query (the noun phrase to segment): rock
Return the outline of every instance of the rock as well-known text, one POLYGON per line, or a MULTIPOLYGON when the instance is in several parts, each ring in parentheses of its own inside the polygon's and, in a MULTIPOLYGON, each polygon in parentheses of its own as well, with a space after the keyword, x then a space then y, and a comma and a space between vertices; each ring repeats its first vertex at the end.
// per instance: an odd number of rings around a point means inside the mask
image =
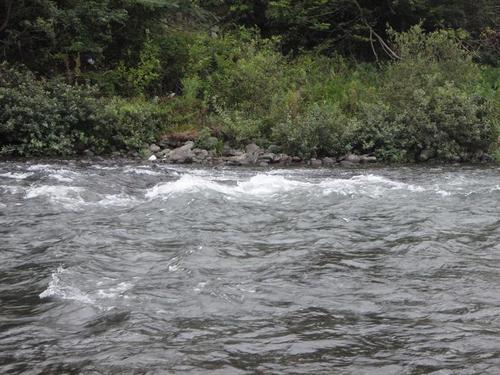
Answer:
POLYGON ((377 158, 375 156, 367 155, 362 155, 360 161, 362 163, 372 163, 377 161, 377 158))
POLYGON ((159 146, 155 144, 151 144, 149 147, 149 149, 152 153, 156 153, 161 151, 161 147, 159 147, 159 146))
POLYGON ((291 159, 292 162, 297 163, 301 162, 302 160, 301 158, 297 156, 293 156, 291 159))
POLYGON ((480 157, 479 158, 480 161, 483 162, 493 162, 494 160, 494 158, 490 155, 486 153, 482 153, 480 157))
POLYGON ((197 149, 199 148, 195 149, 194 148, 193 152, 195 156, 194 161, 198 163, 206 161, 209 157, 209 153, 207 150, 203 149, 197 149))
POLYGON ((227 157, 223 158, 224 161, 226 165, 233 166, 241 166, 250 164, 245 153, 243 155, 227 157))
POLYGON ((248 144, 245 148, 246 153, 251 154, 255 154, 260 152, 260 147, 255 144, 256 143, 250 143, 252 144, 248 144))
POLYGON ((163 147, 168 147, 179 148, 188 141, 192 141, 196 140, 197 136, 196 131, 188 131, 184 132, 170 134, 165 136, 160 140, 159 145, 163 147))
POLYGON ((259 163, 259 166, 262 167, 267 167, 268 165, 268 163, 264 161, 263 161, 259 163))
POLYGON ((184 163, 191 163, 195 157, 195 155, 192 149, 195 143, 191 141, 187 141, 185 145, 170 151, 169 158, 170 162, 175 163, 183 164, 184 163))
POLYGON ((92 150, 87 149, 83 151, 83 154, 87 157, 93 157, 95 156, 94 152, 90 151, 92 150))
POLYGON ((152 155, 147 159, 150 161, 156 161, 157 159, 158 158, 154 155, 152 155))
POLYGON ((435 150, 429 149, 425 149, 421 151, 418 157, 418 160, 422 162, 428 161, 429 160, 435 158, 436 154, 435 150))
POLYGON ((269 146, 266 151, 270 153, 278 154, 282 152, 282 148, 280 146, 272 144, 272 145, 269 146))
POLYGON ((346 160, 342 160, 341 162, 340 160, 340 165, 344 167, 351 167, 356 165, 358 163, 354 163, 346 160))
POLYGON ((170 149, 165 149, 163 150, 158 153, 157 152, 157 157, 163 158, 167 158, 170 155, 171 151, 170 149))
POLYGON ((333 160, 335 159, 328 157, 326 157, 322 159, 322 161, 323 165, 328 166, 334 166, 332 165, 336 164, 336 160, 333 160))
POLYGON ((342 160, 345 161, 352 163, 360 163, 361 161, 361 156, 350 153, 346 154, 342 160))
POLYGON ((279 161, 277 161, 281 164, 287 165, 291 163, 293 158, 286 154, 279 154, 278 157, 279 157, 279 161))
POLYGON ((267 153, 260 155, 258 159, 260 160, 258 161, 264 161, 270 163, 274 162, 276 157, 277 156, 273 153, 267 153))
POLYGON ((240 156, 244 153, 240 150, 237 150, 232 148, 227 145, 224 145, 222 152, 222 156, 227 157, 240 156))
POLYGON ((322 161, 314 158, 312 158, 309 162, 309 164, 313 167, 321 167, 322 165, 322 161))

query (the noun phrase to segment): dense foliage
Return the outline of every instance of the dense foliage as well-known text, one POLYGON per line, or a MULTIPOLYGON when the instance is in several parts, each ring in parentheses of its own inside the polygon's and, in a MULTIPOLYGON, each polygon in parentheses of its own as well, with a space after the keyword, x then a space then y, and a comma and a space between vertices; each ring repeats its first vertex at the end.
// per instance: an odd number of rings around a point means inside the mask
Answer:
POLYGON ((348 152, 369 153, 387 161, 480 160, 488 153, 499 158, 500 110, 500 41, 498 4, 494 0, 462 1, 440 0, 384 1, 344 0, 326 1, 248 0, 63 0, 0 0, 0 52, 4 61, 0 67, 0 145, 2 154, 25 155, 69 155, 91 150, 95 153, 140 150, 166 133, 187 130, 199 134, 198 144, 209 143, 218 150, 225 141, 237 147, 253 141, 265 147, 273 144, 288 153, 303 157, 342 156, 348 152))

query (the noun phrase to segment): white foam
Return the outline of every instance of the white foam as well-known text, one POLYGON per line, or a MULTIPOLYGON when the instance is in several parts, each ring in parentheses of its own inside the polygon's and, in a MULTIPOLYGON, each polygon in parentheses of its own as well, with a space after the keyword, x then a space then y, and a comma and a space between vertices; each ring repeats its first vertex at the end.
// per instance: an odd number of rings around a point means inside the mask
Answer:
POLYGON ((45 290, 38 296, 42 299, 49 298, 57 298, 65 300, 73 300, 84 303, 93 304, 95 303, 95 300, 77 288, 69 285, 67 285, 61 282, 61 275, 67 272, 63 267, 59 267, 56 271, 52 273, 51 280, 46 290, 45 290))
POLYGON ((17 194, 23 192, 24 192, 24 190, 23 188, 19 186, 7 185, 0 185, 0 188, 6 192, 12 194, 17 194))
POLYGON ((79 173, 74 171, 63 168, 59 168, 55 166, 44 164, 36 164, 38 165, 33 165, 27 168, 29 171, 38 172, 42 172, 46 173, 48 177, 56 180, 60 182, 71 182, 80 175, 79 173))
POLYGON ((48 197, 51 201, 58 202, 66 204, 84 203, 83 198, 79 194, 85 190, 80 187, 67 186, 47 185, 42 185, 28 188, 26 192, 26 198, 29 199, 45 196, 48 197))
POLYGON ((22 180, 27 178, 33 175, 34 174, 30 172, 24 173, 8 172, 6 173, 0 174, 0 177, 4 177, 6 178, 22 180))
POLYGON ((134 174, 151 175, 153 176, 162 175, 162 173, 148 169, 142 168, 135 168, 127 167, 129 168, 125 168, 123 172, 129 174, 134 174))
POLYGON ((324 194, 336 193, 342 195, 364 195, 374 197, 378 197, 383 195, 389 190, 405 190, 411 192, 424 192, 426 188, 388 179, 384 177, 370 174, 364 175, 355 176, 349 179, 329 179, 322 182, 318 185, 323 189, 324 194))
POLYGON ((124 194, 109 194, 104 196, 104 198, 97 202, 98 205, 106 207, 111 206, 129 206, 127 205, 138 203, 138 199, 135 198, 131 196, 124 194))
POLYGON ((336 193, 342 195, 352 195, 357 194, 377 197, 382 195, 389 190, 405 190, 411 192, 422 192, 426 190, 422 187, 391 180, 381 176, 371 175, 361 175, 346 179, 327 179, 317 182, 298 181, 274 174, 257 174, 248 180, 238 181, 236 185, 228 185, 199 176, 187 174, 175 181, 159 184, 146 191, 146 198, 168 197, 174 194, 190 192, 199 192, 212 191, 231 196, 241 196, 241 195, 266 197, 297 190, 307 192, 327 194, 336 193))
POLYGON ((58 267, 56 271, 52 273, 48 287, 38 296, 42 299, 49 298, 55 298, 65 300, 73 300, 82 303, 95 305, 99 306, 98 302, 108 299, 115 299, 119 297, 126 298, 125 293, 134 286, 129 282, 121 282, 117 284, 112 284, 107 288, 96 289, 97 286, 101 286, 110 282, 105 283, 101 281, 92 284, 92 291, 85 292, 72 284, 71 279, 72 274, 66 269, 62 267, 58 267))

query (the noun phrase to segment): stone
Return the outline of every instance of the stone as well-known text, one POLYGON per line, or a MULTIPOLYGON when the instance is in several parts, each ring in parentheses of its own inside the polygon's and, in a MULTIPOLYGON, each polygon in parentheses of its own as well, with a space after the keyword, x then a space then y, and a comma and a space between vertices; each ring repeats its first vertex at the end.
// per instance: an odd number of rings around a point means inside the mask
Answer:
POLYGON ((150 161, 156 161, 157 159, 158 158, 154 155, 152 155, 147 159, 150 161))
POLYGON ((194 161, 200 163, 198 162, 203 162, 207 160, 209 157, 209 153, 207 150, 203 149, 198 149, 198 148, 193 150, 195 157, 194 161))
POLYGON ((260 152, 260 147, 255 144, 256 143, 250 143, 252 144, 248 144, 245 148, 246 153, 251 154, 255 154, 260 152))
POLYGON ((235 166, 239 166, 248 165, 251 163, 249 159, 247 154, 244 154, 240 155, 228 157, 223 158, 224 161, 226 165, 235 166))
POLYGON ((83 154, 87 157, 93 157, 95 156, 94 152, 90 151, 92 150, 87 149, 83 151, 83 154))
POLYGON ((322 165, 322 161, 318 159, 312 158, 309 162, 309 164, 313 167, 321 167, 322 165))
POLYGON ((282 153, 282 148, 280 146, 272 144, 272 145, 269 146, 266 151, 270 153, 278 154, 282 153))
POLYGON ((342 160, 341 162, 340 160, 340 165, 344 167, 351 167, 356 165, 358 163, 354 163, 346 160, 342 160))
POLYGON ((287 165, 291 163, 292 161, 292 157, 286 154, 279 154, 279 161, 277 161, 281 164, 287 165))
POLYGON ((326 157, 322 159, 322 161, 323 165, 328 166, 334 166, 332 165, 336 164, 336 160, 333 160, 335 159, 328 157, 326 157))
POLYGON ((262 167, 267 167, 268 165, 268 163, 264 161, 263 161, 259 163, 259 166, 262 167))
POLYGON ((275 162, 274 161, 276 157, 277 156, 273 153, 265 153, 259 156, 259 161, 265 161, 269 163, 275 162))
POLYGON ((230 147, 226 144, 225 144, 222 151, 222 156, 227 157, 240 156, 244 153, 240 150, 237 150, 230 147))
POLYGON ((342 160, 345 161, 352 163, 360 163, 361 161, 361 156, 350 153, 346 154, 342 160))
POLYGON ((297 156, 293 156, 291 160, 292 162, 297 163, 301 162, 302 160, 301 158, 297 156))
POLYGON ((418 160, 422 162, 424 162, 434 158, 436 155, 436 154, 435 150, 427 149, 425 149, 421 151, 418 157, 418 160))
POLYGON ((149 150, 153 153, 156 153, 161 151, 161 147, 153 143, 149 146, 149 150))
POLYGON ((362 163, 372 163, 377 162, 377 158, 375 156, 369 155, 362 155, 360 161, 362 163))
POLYGON ((185 145, 170 151, 169 158, 170 162, 175 163, 183 164, 184 163, 192 163, 194 158, 195 158, 195 155, 192 149, 195 143, 191 141, 187 141, 185 145))

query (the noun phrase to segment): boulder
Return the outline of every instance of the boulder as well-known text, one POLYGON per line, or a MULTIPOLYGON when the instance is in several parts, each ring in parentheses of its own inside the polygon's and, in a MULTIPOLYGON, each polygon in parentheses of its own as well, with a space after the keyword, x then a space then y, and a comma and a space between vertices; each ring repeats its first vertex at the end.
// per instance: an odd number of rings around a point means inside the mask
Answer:
POLYGON ((251 154, 255 154, 260 152, 260 147, 254 143, 250 143, 252 144, 248 144, 245 148, 246 153, 251 154))
POLYGON ((342 160, 347 162, 354 163, 360 163, 362 158, 361 157, 361 156, 350 153, 348 153, 348 154, 344 156, 342 160))
POLYGON ((191 141, 187 141, 185 145, 170 151, 169 156, 169 158, 170 162, 175 163, 183 164, 184 163, 192 163, 195 157, 195 155, 192 149, 195 143, 191 141))
POLYGON ((207 150, 203 149, 195 148, 197 149, 193 149, 193 152, 195 156, 194 159, 194 161, 198 163, 205 162, 209 157, 209 153, 207 150))
POLYGON ((377 158, 375 156, 369 155, 365 154, 367 155, 362 155, 360 161, 362 163, 370 163, 377 162, 377 158))
POLYGON ((263 154, 258 157, 259 161, 264 161, 270 163, 271 163, 275 162, 276 156, 274 153, 265 153, 263 154))
POLYGON ((250 159, 249 161, 248 154, 243 154, 241 155, 226 157, 223 158, 223 159, 226 165, 235 166, 240 166, 252 164, 250 159))
POLYGON ((152 153, 156 153, 161 151, 161 147, 155 144, 151 144, 149 147, 149 149, 152 153))
POLYGON ((292 157, 289 156, 289 155, 281 153, 277 155, 277 162, 281 164, 286 165, 290 164, 292 161, 292 157))
POLYGON ((336 164, 336 160, 333 160, 335 159, 328 157, 326 157, 322 159, 322 161, 323 165, 328 166, 334 166, 332 165, 336 164))
POLYGON ((309 162, 310 166, 315 167, 321 167, 322 165, 322 161, 318 159, 312 158, 309 162))
POLYGON ((346 160, 342 160, 341 162, 340 160, 340 165, 344 167, 351 167, 356 165, 358 163, 354 163, 346 160))
POLYGON ((152 155, 147 159, 150 161, 156 161, 157 159, 157 158, 154 154, 152 155))
POLYGON ((280 146, 272 144, 267 148, 266 152, 277 154, 282 153, 282 148, 280 146))
POLYGON ((240 150, 234 149, 225 144, 222 151, 222 156, 225 157, 241 156, 244 153, 240 150))

